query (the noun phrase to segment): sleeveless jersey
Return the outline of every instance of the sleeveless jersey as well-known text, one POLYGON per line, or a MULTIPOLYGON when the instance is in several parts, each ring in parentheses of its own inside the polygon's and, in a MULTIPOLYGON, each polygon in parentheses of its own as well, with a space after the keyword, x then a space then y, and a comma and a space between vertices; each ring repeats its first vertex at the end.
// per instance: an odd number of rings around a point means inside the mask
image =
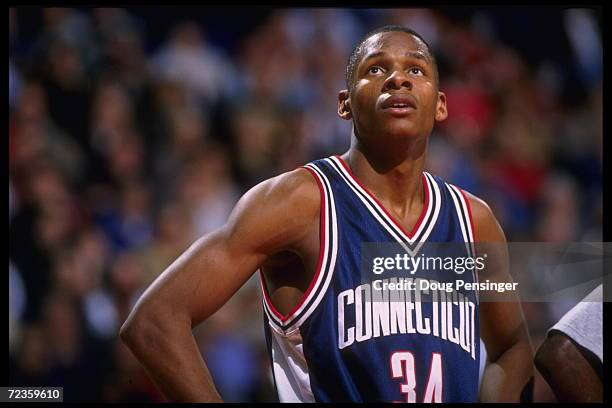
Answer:
MULTIPOLYGON (((454 243, 464 257, 474 256, 474 231, 469 204, 462 190, 424 171, 422 175, 425 198, 422 213, 412 231, 406 232, 376 198, 356 179, 339 155, 311 162, 304 166, 316 180, 321 194, 320 229, 320 252, 314 277, 300 303, 286 316, 278 312, 270 300, 263 277, 261 277, 266 338, 276 388, 280 402, 368 402, 372 401, 403 402, 476 402, 478 395, 481 342, 478 321, 478 299, 475 291, 413 290, 379 290, 382 284, 412 281, 416 288, 421 281, 442 282, 458 279, 454 272, 421 268, 411 273, 401 271, 389 276, 386 271, 375 277, 379 283, 364 280, 362 275, 364 243, 391 243, 414 259, 447 255, 441 245, 429 243, 454 243)), ((458 277, 466 282, 478 282, 474 268, 458 277)))

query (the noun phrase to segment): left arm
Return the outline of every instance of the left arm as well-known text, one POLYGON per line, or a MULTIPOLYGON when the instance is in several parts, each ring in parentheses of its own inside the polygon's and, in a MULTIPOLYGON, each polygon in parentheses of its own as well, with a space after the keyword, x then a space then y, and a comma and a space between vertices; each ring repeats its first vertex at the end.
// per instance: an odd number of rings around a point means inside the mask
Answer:
MULTIPOLYGON (((503 302, 498 299, 484 299, 479 306, 481 336, 487 348, 488 362, 484 372, 480 392, 480 402, 519 402, 523 391, 533 375, 533 353, 525 320, 517 293, 505 292, 503 302)), ((513 282, 509 271, 508 250, 504 233, 489 207, 485 202, 466 192, 473 217, 477 256, 487 255, 485 268, 479 272, 479 281, 489 280, 493 282, 513 282)))

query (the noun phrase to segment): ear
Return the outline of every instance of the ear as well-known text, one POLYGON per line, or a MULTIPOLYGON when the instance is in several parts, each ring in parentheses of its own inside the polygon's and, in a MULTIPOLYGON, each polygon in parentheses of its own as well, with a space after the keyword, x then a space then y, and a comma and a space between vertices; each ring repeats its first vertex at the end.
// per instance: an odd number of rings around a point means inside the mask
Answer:
POLYGON ((436 106, 435 120, 439 122, 440 122, 446 119, 448 115, 446 95, 442 92, 438 92, 438 98, 436 106))
POLYGON ((340 91, 338 95, 338 115, 343 119, 348 120, 352 119, 352 114, 350 104, 349 93, 346 89, 340 91))

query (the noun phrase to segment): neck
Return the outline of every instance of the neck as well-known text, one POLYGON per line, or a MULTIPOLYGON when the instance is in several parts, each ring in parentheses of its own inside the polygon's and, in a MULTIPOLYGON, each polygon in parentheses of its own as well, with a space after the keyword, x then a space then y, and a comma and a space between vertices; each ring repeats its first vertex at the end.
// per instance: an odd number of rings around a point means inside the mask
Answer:
POLYGON ((423 188, 422 177, 425 161, 427 146, 427 137, 408 139, 404 145, 391 149, 369 149, 360 142, 353 132, 350 150, 341 156, 346 162, 357 179, 382 202, 393 209, 402 219, 410 212, 422 208, 425 195, 423 188))

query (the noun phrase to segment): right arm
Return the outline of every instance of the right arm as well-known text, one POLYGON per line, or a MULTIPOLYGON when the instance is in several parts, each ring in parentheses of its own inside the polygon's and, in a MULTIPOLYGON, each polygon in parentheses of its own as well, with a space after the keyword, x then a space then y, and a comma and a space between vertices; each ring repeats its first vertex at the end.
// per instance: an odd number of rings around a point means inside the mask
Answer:
POLYGON ((120 334, 122 339, 145 368, 148 374, 167 399, 175 401, 194 402, 209 402, 221 400, 199 351, 191 329, 210 316, 228 301, 231 297, 270 256, 284 249, 298 250, 309 226, 318 221, 320 204, 318 189, 313 178, 302 168, 263 182, 249 191, 240 199, 225 225, 220 229, 199 239, 171 264, 145 291, 121 328, 120 334))

